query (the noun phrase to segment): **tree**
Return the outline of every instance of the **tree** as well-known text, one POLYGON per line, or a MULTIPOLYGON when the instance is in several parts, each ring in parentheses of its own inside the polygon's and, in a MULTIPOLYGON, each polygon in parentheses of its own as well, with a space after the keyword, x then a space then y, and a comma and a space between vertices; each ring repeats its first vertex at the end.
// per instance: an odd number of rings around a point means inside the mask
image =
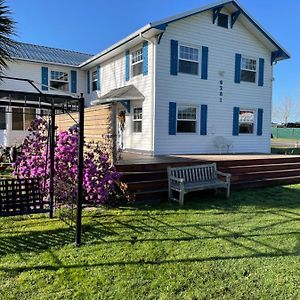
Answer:
POLYGON ((272 117, 273 121, 279 122, 286 125, 288 123, 294 121, 298 116, 299 118, 299 110, 295 103, 293 101, 291 97, 287 96, 286 96, 279 102, 273 106, 272 117))
POLYGON ((11 53, 10 53, 9 49, 15 48, 17 44, 12 38, 15 34, 15 23, 11 17, 11 12, 10 8, 6 5, 4 0, 0 0, 0 75, 3 74, 4 69, 8 68, 7 67, 7 61, 12 61, 11 53))

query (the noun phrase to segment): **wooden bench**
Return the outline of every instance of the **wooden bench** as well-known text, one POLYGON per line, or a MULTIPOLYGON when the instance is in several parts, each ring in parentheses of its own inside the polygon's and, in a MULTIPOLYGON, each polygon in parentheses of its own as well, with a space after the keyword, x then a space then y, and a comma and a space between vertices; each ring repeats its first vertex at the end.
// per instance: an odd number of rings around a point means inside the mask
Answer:
POLYGON ((223 173, 217 170, 216 163, 210 163, 212 164, 207 164, 185 167, 179 167, 175 168, 169 167, 168 170, 169 200, 173 200, 179 202, 180 206, 184 204, 184 198, 185 194, 189 192, 210 189, 215 189, 217 192, 217 189, 222 188, 228 192, 226 194, 228 199, 230 196, 230 180, 231 174, 223 173), (173 192, 175 191, 179 193, 179 199, 173 198, 173 192))

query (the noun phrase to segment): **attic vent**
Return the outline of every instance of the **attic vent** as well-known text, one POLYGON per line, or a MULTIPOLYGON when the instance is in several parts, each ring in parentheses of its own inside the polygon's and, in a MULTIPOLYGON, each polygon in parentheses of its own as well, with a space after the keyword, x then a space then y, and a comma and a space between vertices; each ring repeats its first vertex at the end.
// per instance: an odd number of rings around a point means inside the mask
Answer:
POLYGON ((218 15, 218 26, 225 28, 228 28, 228 15, 220 13, 218 15))

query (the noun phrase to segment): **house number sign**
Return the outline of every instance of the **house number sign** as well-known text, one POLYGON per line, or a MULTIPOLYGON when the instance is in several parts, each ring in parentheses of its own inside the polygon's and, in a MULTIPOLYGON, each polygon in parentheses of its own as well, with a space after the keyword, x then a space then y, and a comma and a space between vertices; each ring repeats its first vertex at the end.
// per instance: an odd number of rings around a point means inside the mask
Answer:
POLYGON ((223 80, 220 80, 219 83, 219 101, 222 102, 223 102, 223 82, 224 84, 223 80))

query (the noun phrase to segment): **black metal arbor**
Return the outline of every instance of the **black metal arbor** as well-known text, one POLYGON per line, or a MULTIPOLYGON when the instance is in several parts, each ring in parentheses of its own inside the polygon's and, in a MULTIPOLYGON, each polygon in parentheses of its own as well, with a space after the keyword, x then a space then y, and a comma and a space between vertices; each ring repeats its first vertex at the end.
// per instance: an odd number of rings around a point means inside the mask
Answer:
POLYGON ((23 179, 3 180, 0 186, 1 190, 0 201, 0 216, 8 216, 30 214, 34 213, 49 212, 49 216, 53 218, 54 188, 54 176, 55 140, 55 115, 65 113, 78 112, 79 116, 78 126, 79 130, 78 161, 77 202, 76 228, 75 245, 81 245, 81 228, 82 212, 83 192, 84 134, 84 100, 83 95, 76 97, 69 95, 45 94, 36 86, 32 80, 28 79, 4 76, 0 76, 0 80, 2 79, 26 82, 34 88, 37 92, 29 92, 6 90, 0 90, 0 106, 5 107, 32 108, 44 109, 50 111, 49 133, 50 141, 49 150, 50 172, 49 176, 50 180, 49 187, 49 207, 47 210, 41 201, 40 191, 37 189, 39 185, 37 179, 23 179))

